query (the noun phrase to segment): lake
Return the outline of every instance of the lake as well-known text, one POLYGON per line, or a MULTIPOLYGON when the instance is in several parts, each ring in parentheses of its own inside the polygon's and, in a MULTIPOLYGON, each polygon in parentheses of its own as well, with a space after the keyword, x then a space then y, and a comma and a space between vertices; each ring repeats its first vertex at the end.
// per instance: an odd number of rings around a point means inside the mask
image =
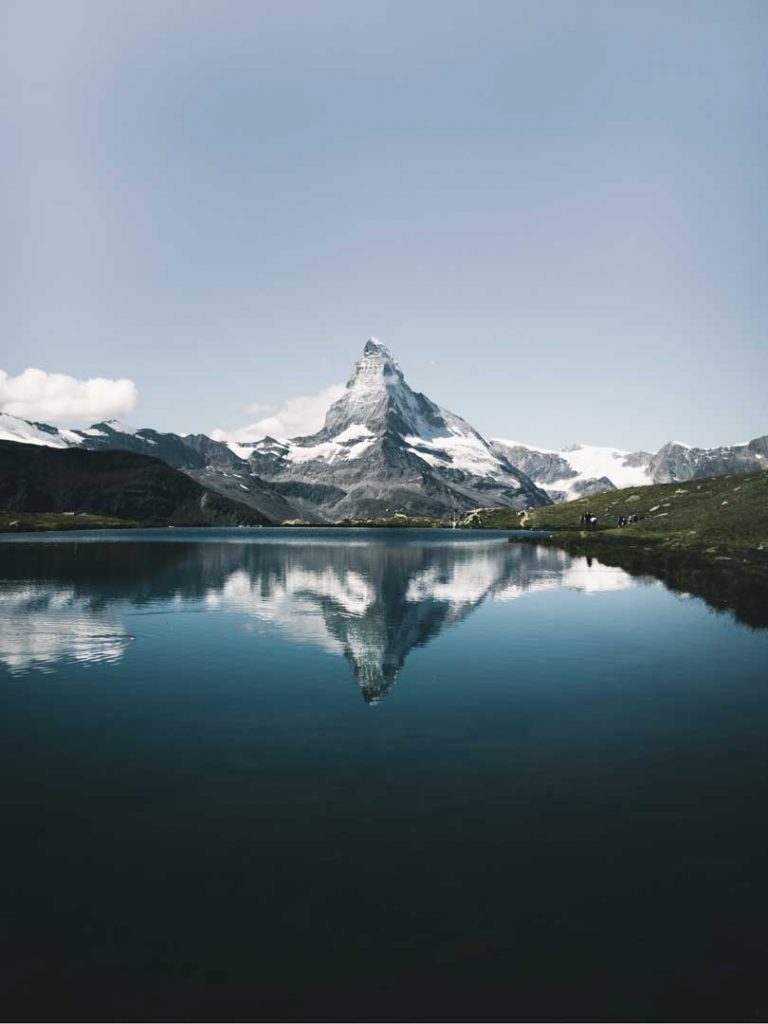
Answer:
POLYGON ((509 544, 507 534, 457 531, 179 530, 7 537, 0 543, 0 692, 2 696, 2 1001, 20 1019, 153 1020, 440 1020, 446 1018, 568 1020, 766 1019, 768 635, 652 580, 542 547, 509 544))

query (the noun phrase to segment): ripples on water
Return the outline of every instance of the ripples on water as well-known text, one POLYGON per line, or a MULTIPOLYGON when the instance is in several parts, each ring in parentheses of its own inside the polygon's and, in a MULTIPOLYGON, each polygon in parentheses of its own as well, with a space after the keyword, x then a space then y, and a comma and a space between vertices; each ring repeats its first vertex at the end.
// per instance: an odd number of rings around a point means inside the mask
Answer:
POLYGON ((71 661, 86 664, 118 661, 122 656, 130 639, 115 614, 94 608, 90 599, 76 596, 74 588, 31 582, 17 586, 5 584, 0 589, 0 661, 15 675, 36 669, 50 671, 57 663, 71 661))

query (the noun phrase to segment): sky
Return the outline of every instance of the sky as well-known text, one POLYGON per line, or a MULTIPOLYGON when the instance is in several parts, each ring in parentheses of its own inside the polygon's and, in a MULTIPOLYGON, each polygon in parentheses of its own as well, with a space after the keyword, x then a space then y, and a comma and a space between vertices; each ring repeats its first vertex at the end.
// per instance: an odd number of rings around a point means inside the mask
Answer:
POLYGON ((402 2, 231 0, 6 0, 0 19, 2 174, 0 408, 69 426, 113 416, 164 430, 229 433, 263 421, 303 434, 345 382, 369 335, 388 344, 412 385, 484 433, 553 448, 577 442, 652 449, 671 439, 702 445, 739 442, 768 432, 768 126, 768 6, 764 1, 540 0, 402 2))

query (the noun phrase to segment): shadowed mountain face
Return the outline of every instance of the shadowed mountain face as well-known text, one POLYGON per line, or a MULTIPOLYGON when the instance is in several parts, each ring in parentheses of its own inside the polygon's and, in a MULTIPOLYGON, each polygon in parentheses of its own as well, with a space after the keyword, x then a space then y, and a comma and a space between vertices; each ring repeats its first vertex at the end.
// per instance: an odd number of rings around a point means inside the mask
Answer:
POLYGON ((251 507, 207 489, 159 459, 121 450, 94 452, 73 448, 61 450, 0 440, 0 509, 11 512, 84 512, 140 521, 192 526, 239 525, 259 526, 269 521, 251 507))
POLYGON ((52 667, 61 659, 89 662, 120 660, 132 642, 123 618, 131 608, 184 603, 281 631, 287 638, 344 656, 367 703, 376 703, 391 689, 413 648, 426 646, 445 629, 462 621, 486 599, 512 600, 532 591, 568 586, 580 589, 616 589, 631 585, 629 577, 618 569, 587 568, 584 559, 574 559, 558 551, 511 545, 501 538, 457 542, 371 538, 338 542, 316 532, 300 541, 245 543, 129 542, 10 544, 4 546, 0 607, 0 660, 14 671, 52 667))

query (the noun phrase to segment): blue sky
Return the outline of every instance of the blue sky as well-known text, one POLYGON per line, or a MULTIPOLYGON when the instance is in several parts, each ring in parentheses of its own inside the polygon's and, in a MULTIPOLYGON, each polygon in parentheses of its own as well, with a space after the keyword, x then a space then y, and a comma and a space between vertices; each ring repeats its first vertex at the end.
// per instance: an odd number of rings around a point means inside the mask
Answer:
POLYGON ((369 334, 388 343, 412 384, 486 433, 554 447, 576 441, 652 448, 672 438, 706 445, 768 433, 768 290, 765 285, 768 196, 768 6, 763 2, 407 2, 55 2, 6 3, 2 28, 4 164, 2 369, 12 377, 33 366, 52 373, 133 381, 140 397, 129 420, 177 431, 233 429, 346 379, 369 334))

